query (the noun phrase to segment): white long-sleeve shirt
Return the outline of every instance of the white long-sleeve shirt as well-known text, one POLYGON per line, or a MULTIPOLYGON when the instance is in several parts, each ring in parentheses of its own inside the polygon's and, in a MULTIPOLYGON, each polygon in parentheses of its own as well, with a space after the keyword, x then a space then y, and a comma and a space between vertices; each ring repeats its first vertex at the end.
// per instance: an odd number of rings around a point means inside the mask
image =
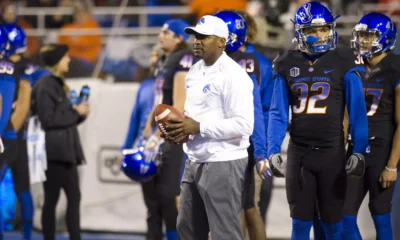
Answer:
POLYGON ((205 66, 203 59, 192 66, 186 77, 186 91, 185 114, 200 123, 200 134, 190 136, 189 140, 183 147, 185 152, 191 161, 200 162, 206 162, 227 161, 240 159, 248 156, 247 149, 249 146, 249 138, 253 131, 254 123, 253 82, 243 68, 239 65, 224 52, 212 66, 205 66))

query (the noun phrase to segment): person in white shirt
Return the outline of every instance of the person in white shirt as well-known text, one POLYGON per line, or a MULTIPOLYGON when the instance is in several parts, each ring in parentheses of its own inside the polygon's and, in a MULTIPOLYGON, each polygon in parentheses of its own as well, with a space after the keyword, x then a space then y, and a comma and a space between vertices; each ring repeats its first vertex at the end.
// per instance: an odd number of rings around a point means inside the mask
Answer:
POLYGON ((239 240, 243 238, 240 222, 241 204, 241 197, 248 158, 249 137, 253 131, 254 120, 253 89, 253 82, 243 68, 227 55, 224 50, 228 36, 228 29, 223 20, 213 16, 206 15, 200 19, 196 26, 184 29, 186 33, 195 35, 194 55, 202 59, 192 66, 186 77, 186 83, 185 120, 171 119, 167 127, 167 133, 166 139, 179 139, 185 135, 189 135, 189 141, 183 146, 188 158, 181 183, 180 205, 177 222, 178 237, 182 240, 206 240, 210 231, 212 239, 225 240, 239 240))

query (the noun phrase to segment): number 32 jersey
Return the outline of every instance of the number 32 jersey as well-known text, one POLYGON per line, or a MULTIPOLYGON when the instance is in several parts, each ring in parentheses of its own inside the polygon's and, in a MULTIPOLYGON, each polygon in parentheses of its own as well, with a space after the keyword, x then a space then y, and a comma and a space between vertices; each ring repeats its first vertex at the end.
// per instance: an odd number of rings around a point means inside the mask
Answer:
MULTIPOLYGON (((350 127, 352 135, 356 134, 355 138, 360 136, 363 140, 359 142, 357 149, 360 153, 364 152, 368 134, 367 125, 367 121, 365 114, 365 103, 363 99, 362 83, 359 77, 355 72, 358 67, 362 69, 362 62, 358 53, 350 49, 343 48, 329 51, 319 58, 311 65, 302 52, 298 51, 289 51, 277 58, 274 63, 275 79, 275 89, 277 78, 283 79, 282 95, 285 95, 286 100, 291 107, 292 112, 291 137, 294 141, 312 146, 321 147, 336 146, 343 143, 344 138, 343 129, 343 122, 345 105, 347 105, 351 125, 350 127), (359 123, 361 113, 365 116, 359 123)), ((276 127, 273 123, 277 124, 276 117, 281 110, 275 108, 275 112, 270 112, 270 117, 274 118, 270 126, 269 130, 276 127)), ((275 102, 279 100, 279 93, 274 93, 274 97, 277 95, 275 102)), ((268 144, 269 142, 270 134, 268 134, 268 144)))
POLYGON ((400 72, 398 64, 400 60, 399 56, 393 54, 389 54, 374 68, 369 72, 361 73, 363 81, 369 128, 369 135, 385 139, 391 140, 396 129, 395 116, 394 117, 395 109, 395 89, 400 83, 400 72))

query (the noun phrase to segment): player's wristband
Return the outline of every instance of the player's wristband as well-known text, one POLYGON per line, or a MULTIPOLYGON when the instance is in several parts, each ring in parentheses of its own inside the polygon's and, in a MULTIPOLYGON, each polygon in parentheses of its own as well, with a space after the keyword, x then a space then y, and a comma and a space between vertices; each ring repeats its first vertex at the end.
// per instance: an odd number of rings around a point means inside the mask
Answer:
POLYGON ((385 165, 385 169, 390 172, 397 172, 398 169, 396 168, 390 168, 386 166, 385 165))

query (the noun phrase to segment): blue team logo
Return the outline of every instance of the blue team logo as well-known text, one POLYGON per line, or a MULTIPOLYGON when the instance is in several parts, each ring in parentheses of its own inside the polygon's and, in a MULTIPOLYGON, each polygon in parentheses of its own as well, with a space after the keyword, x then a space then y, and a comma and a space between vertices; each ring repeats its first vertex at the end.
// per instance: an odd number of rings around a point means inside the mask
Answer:
POLYGON ((297 15, 296 15, 298 19, 300 19, 302 23, 307 23, 311 21, 312 19, 311 9, 311 5, 312 4, 308 3, 304 5, 303 4, 302 11, 299 11, 297 15))
POLYGON ((203 17, 198 21, 197 25, 205 24, 205 17, 203 17))
POLYGON ((203 91, 205 93, 209 92, 211 89, 211 88, 210 84, 208 84, 204 86, 203 91))

